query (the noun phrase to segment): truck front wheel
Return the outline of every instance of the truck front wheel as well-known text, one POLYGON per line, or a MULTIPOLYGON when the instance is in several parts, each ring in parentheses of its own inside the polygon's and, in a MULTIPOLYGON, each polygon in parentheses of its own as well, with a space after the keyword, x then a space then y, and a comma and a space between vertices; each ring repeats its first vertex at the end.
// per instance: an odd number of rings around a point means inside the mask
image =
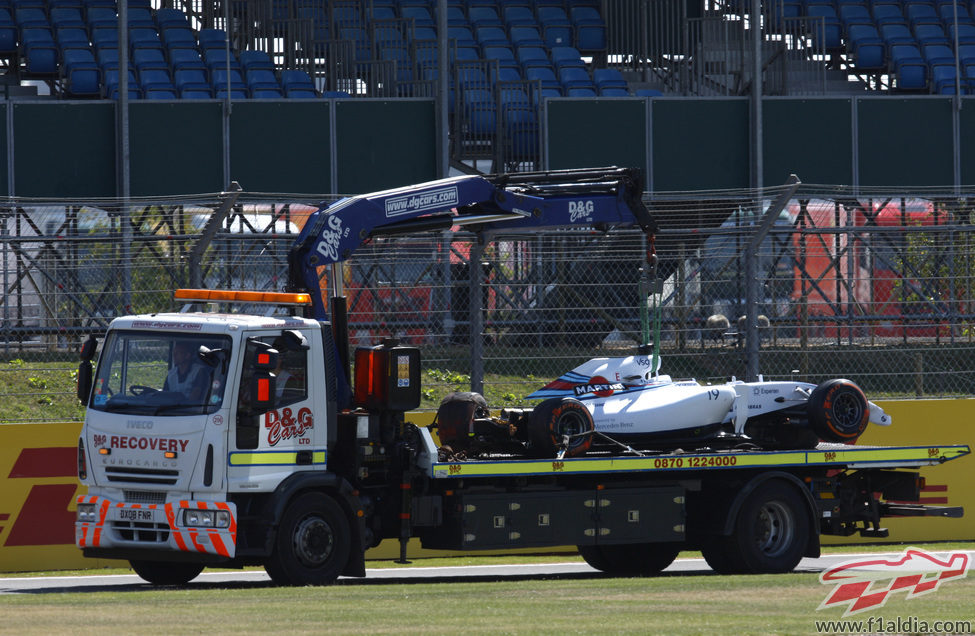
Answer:
POLYGON ((683 544, 677 543, 662 542, 655 543, 612 545, 578 546, 579 553, 591 567, 610 574, 628 576, 648 576, 657 574, 670 565, 680 552, 683 544))
POLYGON ((810 536, 810 515, 807 504, 795 488, 781 481, 769 481, 759 486, 747 498, 739 510, 734 523, 732 536, 718 538, 716 545, 709 545, 704 554, 710 565, 716 549, 722 550, 725 554, 716 560, 716 570, 723 573, 737 572, 748 573, 779 573, 792 571, 802 558, 810 536))
POLYGON ((275 541, 273 553, 265 565, 265 569, 274 582, 283 585, 326 585, 335 581, 348 561, 351 540, 349 523, 342 509, 335 500, 321 493, 306 493, 298 497, 289 505, 282 518, 275 541))
POLYGON ((199 575, 204 568, 204 564, 178 562, 131 560, 130 565, 137 575, 148 582, 157 585, 184 585, 199 575))

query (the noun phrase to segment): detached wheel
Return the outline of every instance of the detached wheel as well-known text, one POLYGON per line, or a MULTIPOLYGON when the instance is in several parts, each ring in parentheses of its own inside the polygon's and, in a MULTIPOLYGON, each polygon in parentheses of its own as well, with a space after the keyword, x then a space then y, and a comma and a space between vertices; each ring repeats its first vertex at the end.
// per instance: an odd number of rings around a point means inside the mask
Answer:
POLYGON ((131 560, 130 565, 138 576, 150 583, 157 585, 183 585, 197 577, 204 570, 204 565, 195 563, 131 560))
POLYGON ((806 502, 792 486, 780 481, 771 481, 763 484, 750 494, 738 512, 732 536, 722 537, 715 543, 723 552, 719 557, 713 550, 705 551, 705 558, 711 557, 717 560, 711 567, 722 573, 740 572, 745 573, 780 573, 792 571, 801 559, 810 536, 810 516, 806 502))
POLYGON ((530 425, 532 443, 537 455, 544 457, 554 457, 562 447, 564 437, 570 436, 564 457, 572 457, 582 455, 591 448, 594 423, 591 415, 583 403, 572 398, 553 398, 544 401, 532 410, 530 425))
POLYGON ((273 553, 265 565, 265 569, 273 581, 281 585, 324 585, 332 583, 340 575, 348 560, 351 541, 349 523, 339 504, 329 497, 320 493, 306 493, 295 499, 284 513, 275 541, 273 553))
POLYGON ((659 573, 673 562, 682 548, 681 543, 646 543, 637 544, 578 546, 579 553, 591 567, 610 574, 628 576, 651 576, 659 573))
POLYGON ((868 423, 869 411, 867 400, 860 388, 851 381, 843 379, 834 379, 821 384, 814 389, 807 403, 808 418, 813 431, 823 440, 831 442, 849 443, 855 441, 864 431, 868 423))

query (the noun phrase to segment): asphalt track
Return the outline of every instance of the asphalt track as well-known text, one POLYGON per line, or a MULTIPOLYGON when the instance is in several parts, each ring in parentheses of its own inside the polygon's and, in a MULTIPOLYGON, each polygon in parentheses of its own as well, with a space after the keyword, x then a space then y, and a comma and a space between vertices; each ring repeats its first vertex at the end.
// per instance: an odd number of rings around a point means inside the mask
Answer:
MULTIPOLYGON (((366 578, 340 578, 336 585, 403 584, 415 583, 566 578, 602 578, 608 576, 583 563, 508 564, 446 567, 368 568, 366 578)), ((60 593, 135 590, 152 588, 135 574, 104 575, 92 574, 69 576, 14 577, 0 578, 0 594, 60 593)), ((190 583, 187 587, 256 587, 272 585, 264 570, 205 572, 190 583)), ((796 568, 795 572, 818 572, 852 559, 877 556, 896 557, 901 552, 882 552, 884 553, 833 554, 814 559, 804 558, 796 568)), ((664 575, 681 576, 714 574, 702 558, 684 558, 676 561, 664 571, 664 575)))

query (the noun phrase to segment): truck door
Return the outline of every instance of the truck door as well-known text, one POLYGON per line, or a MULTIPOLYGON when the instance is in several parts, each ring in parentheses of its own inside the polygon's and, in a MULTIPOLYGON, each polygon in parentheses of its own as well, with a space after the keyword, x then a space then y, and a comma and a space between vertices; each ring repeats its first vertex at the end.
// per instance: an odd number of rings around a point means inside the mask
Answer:
POLYGON ((314 333, 302 333, 299 345, 295 338, 284 339, 279 332, 249 334, 245 341, 238 389, 232 418, 234 423, 228 469, 232 488, 263 491, 273 488, 280 480, 297 471, 325 467, 326 421, 318 402, 324 403, 323 390, 316 391, 315 387, 325 387, 322 365, 309 364, 309 339, 315 337, 314 333), (255 399, 254 377, 260 373, 267 373, 273 380, 273 399, 262 405, 255 399), (257 354, 269 348, 277 353, 272 369, 261 369, 255 362, 257 354))

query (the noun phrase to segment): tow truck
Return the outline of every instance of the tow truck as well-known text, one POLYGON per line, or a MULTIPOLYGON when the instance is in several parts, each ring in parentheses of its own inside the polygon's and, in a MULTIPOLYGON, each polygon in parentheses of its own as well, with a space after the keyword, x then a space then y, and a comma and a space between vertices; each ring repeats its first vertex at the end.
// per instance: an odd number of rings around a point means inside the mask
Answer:
MULTIPOLYGON (((884 516, 961 516, 961 509, 905 503, 918 501, 922 481, 916 469, 970 455, 969 446, 873 447, 823 442, 810 448, 772 450, 754 446, 636 449, 593 448, 577 455, 445 452, 427 427, 412 424, 420 398, 420 350, 389 341, 350 352, 339 268, 364 243, 379 236, 463 227, 482 235, 515 228, 640 227, 648 236, 647 266, 653 267, 654 219, 643 202, 641 173, 627 168, 596 169, 459 177, 348 198, 314 212, 289 254, 290 280, 286 293, 196 289, 175 291, 186 311, 116 318, 102 340, 90 335, 81 348, 78 393, 87 410, 78 445, 78 474, 88 493, 77 498, 76 544, 87 557, 127 559, 140 577, 157 585, 187 584, 207 566, 236 567, 262 565, 276 584, 327 585, 340 576, 365 576, 365 551, 386 539, 399 540, 403 560, 411 537, 427 548, 469 551, 573 545, 594 568, 613 574, 656 574, 685 549, 699 549, 718 572, 750 573, 791 571, 803 556, 818 556, 821 534, 885 536, 884 516), (331 266, 328 300, 321 290, 321 270, 331 266), (250 306, 249 314, 213 308, 250 306)), ((442 432, 499 423, 473 394, 447 399, 438 416, 442 432)), ((565 440, 592 431, 568 431, 565 440)))

